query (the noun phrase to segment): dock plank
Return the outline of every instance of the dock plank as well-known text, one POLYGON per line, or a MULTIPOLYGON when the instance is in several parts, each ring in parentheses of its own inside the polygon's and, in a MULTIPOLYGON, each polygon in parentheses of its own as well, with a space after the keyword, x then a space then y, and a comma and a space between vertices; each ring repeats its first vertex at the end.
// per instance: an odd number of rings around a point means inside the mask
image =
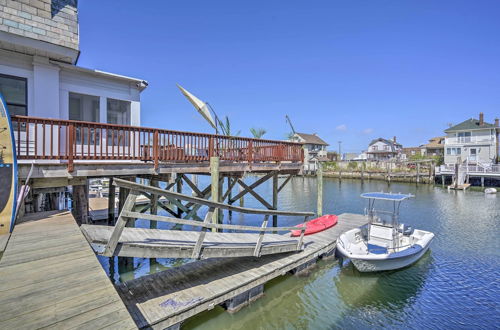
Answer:
POLYGON ((2 329, 40 328, 44 327, 64 329, 76 327, 94 329, 120 323, 121 328, 131 329, 136 327, 116 290, 104 271, 80 230, 70 212, 64 211, 30 214, 15 227, 0 263, 0 325, 2 329))
POLYGON ((328 252, 335 248, 336 240, 341 233, 353 228, 363 225, 368 221, 365 216, 354 214, 341 214, 337 226, 322 232, 304 238, 305 247, 303 252, 271 255, 267 255, 260 258, 251 257, 208 259, 190 263, 118 285, 118 291, 129 311, 139 327, 164 328, 179 323, 196 314, 209 309, 248 290, 260 285, 328 252))

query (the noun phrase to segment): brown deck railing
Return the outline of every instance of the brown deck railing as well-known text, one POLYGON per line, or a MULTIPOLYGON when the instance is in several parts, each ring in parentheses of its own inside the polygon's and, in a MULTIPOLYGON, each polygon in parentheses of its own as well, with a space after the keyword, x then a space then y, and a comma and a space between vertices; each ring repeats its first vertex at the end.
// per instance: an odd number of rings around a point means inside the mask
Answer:
POLYGON ((185 132, 151 128, 100 123, 19 116, 13 116, 12 119, 16 141, 17 155, 18 159, 41 159, 68 160, 68 170, 73 172, 73 161, 78 160, 129 160, 152 161, 157 169, 160 162, 199 162, 208 161, 211 156, 219 156, 221 160, 240 162, 302 162, 303 158, 302 145, 297 143, 199 133, 185 132))

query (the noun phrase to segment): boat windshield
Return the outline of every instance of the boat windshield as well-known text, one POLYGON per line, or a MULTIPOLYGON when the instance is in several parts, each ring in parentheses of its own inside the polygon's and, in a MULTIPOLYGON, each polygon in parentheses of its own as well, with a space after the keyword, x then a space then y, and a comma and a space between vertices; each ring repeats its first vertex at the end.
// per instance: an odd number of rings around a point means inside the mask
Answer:
POLYGON ((398 201, 402 201, 406 199, 414 197, 414 195, 409 194, 395 193, 375 192, 371 192, 369 193, 365 193, 361 194, 362 199, 363 198, 379 200, 398 201))

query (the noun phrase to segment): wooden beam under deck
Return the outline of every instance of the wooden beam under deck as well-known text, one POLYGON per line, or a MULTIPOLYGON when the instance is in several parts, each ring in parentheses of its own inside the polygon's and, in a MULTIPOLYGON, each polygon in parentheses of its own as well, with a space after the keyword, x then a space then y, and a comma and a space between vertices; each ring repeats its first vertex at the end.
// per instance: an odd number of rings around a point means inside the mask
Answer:
MULTIPOLYGON (((152 175, 160 175, 173 173, 186 174, 210 174, 210 164, 207 162, 193 163, 160 163, 157 172, 154 168, 151 163, 139 162, 75 162, 73 172, 68 172, 66 163, 43 162, 39 160, 33 169, 32 178, 66 178, 89 177, 104 177, 127 176, 152 175)), ((267 173, 272 171, 276 171, 280 174, 297 174, 301 171, 302 163, 240 163, 226 162, 220 161, 219 173, 224 174, 267 173)), ((31 163, 20 161, 18 165, 19 171, 19 178, 24 179, 27 177, 31 167, 31 163)))

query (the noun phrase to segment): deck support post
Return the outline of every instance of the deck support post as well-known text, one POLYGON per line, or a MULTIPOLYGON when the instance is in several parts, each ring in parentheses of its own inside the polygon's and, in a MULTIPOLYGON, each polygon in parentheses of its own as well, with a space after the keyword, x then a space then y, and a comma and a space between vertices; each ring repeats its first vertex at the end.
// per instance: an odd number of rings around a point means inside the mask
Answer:
MULTIPOLYGON (((181 173, 177 173, 176 178, 176 192, 178 193, 182 193, 182 179, 183 175, 181 173)), ((183 211, 178 205, 177 210, 177 217, 181 218, 183 211)), ((180 201, 179 202, 180 204, 180 201)))
POLYGON ((485 188, 484 187, 485 183, 484 184, 485 180, 484 176, 482 176, 481 179, 481 187, 485 188))
POLYGON ((322 165, 319 161, 318 163, 317 170, 317 213, 318 217, 322 216, 323 214, 323 172, 322 165))
POLYGON ((72 199, 73 203, 72 210, 73 215, 78 224, 89 224, 89 210, 88 189, 88 185, 75 185, 71 187, 73 192, 72 199))
POLYGON ((113 186, 113 178, 112 176, 109 180, 108 195, 108 224, 110 225, 114 224, 115 220, 115 208, 116 202, 115 204, 116 188, 114 184, 113 186))
MULTIPOLYGON (((241 195, 240 200, 239 198, 239 203, 240 207, 244 207, 244 195, 241 195)), ((240 184, 239 186, 239 193, 241 194, 244 190, 244 189, 240 184)))
MULTIPOLYGON (((278 186, 278 173, 276 172, 273 176, 272 187, 273 187, 272 191, 273 190, 272 202, 273 210, 277 210, 278 208, 278 191, 279 193, 278 186)), ((273 224, 272 225, 273 227, 277 227, 278 225, 278 217, 277 215, 273 215, 272 220, 273 224)))
POLYGON ((364 172, 365 162, 362 162, 361 165, 361 181, 363 184, 364 180, 364 172))
MULTIPOLYGON (((152 194, 150 202, 151 204, 150 210, 150 214, 158 215, 158 204, 159 200, 158 195, 154 194, 152 194)), ((155 178, 151 178, 150 183, 151 186, 155 187, 159 187, 159 183, 158 179, 155 178)), ((155 221, 150 221, 150 228, 152 229, 156 229, 157 227, 157 222, 155 221)))
POLYGON ((445 184, 445 175, 441 175, 442 185, 443 187, 445 184))
MULTIPOLYGON (((212 201, 219 202, 219 157, 210 157, 210 163, 211 185, 211 197, 212 201)), ((219 216, 219 209, 215 209, 212 218, 212 223, 217 224, 219 216)), ((216 229, 212 227, 212 231, 216 232, 216 229)))
POLYGON ((416 165, 416 183, 419 184, 420 180, 420 163, 417 162, 416 165))
MULTIPOLYGON (((191 180, 194 186, 197 187, 198 187, 198 175, 196 174, 192 174, 191 176, 191 180)), ((195 197, 199 195, 193 188, 192 195, 192 196, 196 196, 195 197)))

